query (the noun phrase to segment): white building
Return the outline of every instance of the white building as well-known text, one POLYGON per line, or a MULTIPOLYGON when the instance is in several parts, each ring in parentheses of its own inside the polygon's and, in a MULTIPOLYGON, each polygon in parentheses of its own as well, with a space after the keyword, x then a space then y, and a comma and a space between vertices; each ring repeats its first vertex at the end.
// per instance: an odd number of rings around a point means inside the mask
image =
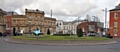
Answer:
POLYGON ((76 34, 76 32, 77 24, 72 22, 64 22, 61 20, 57 20, 56 23, 56 31, 57 33, 61 33, 62 31, 62 34, 76 34))
POLYGON ((60 33, 58 32, 63 31, 63 21, 61 20, 57 20, 56 23, 56 33, 60 33))

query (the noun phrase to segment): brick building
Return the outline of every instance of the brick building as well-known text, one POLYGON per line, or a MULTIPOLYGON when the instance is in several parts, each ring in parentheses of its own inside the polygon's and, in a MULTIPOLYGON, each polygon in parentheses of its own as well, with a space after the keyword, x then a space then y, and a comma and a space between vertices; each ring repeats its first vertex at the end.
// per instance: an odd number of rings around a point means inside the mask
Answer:
POLYGON ((12 24, 11 25, 12 21, 11 22, 12 15, 18 15, 16 12, 10 11, 5 13, 7 14, 5 15, 6 19, 6 32, 9 32, 7 33, 12 34, 11 26, 12 24))
POLYGON ((110 28, 110 32, 111 36, 117 37, 120 38, 120 4, 117 5, 119 6, 117 6, 113 9, 110 10, 110 26, 109 24, 110 28))
POLYGON ((11 33, 11 16, 6 16, 6 30, 10 35, 11 33))
POLYGON ((92 32, 101 32, 102 27, 103 29, 104 24, 100 22, 96 22, 92 21, 93 22, 88 22, 86 19, 84 22, 80 23, 77 27, 77 29, 81 28, 83 32, 87 32, 85 33, 92 32))

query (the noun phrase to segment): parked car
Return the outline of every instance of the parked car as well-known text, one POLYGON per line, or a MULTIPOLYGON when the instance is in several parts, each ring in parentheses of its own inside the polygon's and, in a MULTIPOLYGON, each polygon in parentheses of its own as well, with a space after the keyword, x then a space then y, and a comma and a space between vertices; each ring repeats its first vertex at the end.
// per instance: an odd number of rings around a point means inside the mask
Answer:
POLYGON ((86 35, 89 36, 96 36, 97 33, 95 32, 90 32, 86 35))
POLYGON ((1 35, 4 37, 5 37, 10 33, 6 32, 5 32, 1 35))
POLYGON ((2 36, 2 33, 0 31, 0 36, 2 36))

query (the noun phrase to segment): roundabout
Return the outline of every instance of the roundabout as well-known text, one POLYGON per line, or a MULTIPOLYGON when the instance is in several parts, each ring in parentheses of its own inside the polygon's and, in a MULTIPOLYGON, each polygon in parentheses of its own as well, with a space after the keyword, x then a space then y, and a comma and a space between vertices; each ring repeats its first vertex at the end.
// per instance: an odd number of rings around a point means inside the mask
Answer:
POLYGON ((16 37, 9 38, 4 40, 7 42, 12 43, 23 44, 27 44, 40 45, 60 45, 58 46, 63 45, 71 45, 69 46, 76 45, 99 45, 103 44, 101 45, 106 44, 113 44, 118 42, 116 41, 115 41, 112 39, 101 39, 103 38, 99 39, 101 38, 97 39, 97 37, 95 40, 95 37, 84 37, 80 38, 72 37, 59 37, 57 36, 53 37, 55 36, 46 37, 42 36, 44 37, 39 36, 41 37, 37 37, 39 39, 37 40, 36 41, 36 37, 27 37, 28 38, 24 37, 26 38, 22 37, 17 38, 19 37, 16 38, 16 37), (52 37, 52 38, 51 39, 51 37, 52 37), (59 38, 60 38, 60 39, 59 40, 59 38), (64 40, 64 38, 65 38, 65 39, 64 40))

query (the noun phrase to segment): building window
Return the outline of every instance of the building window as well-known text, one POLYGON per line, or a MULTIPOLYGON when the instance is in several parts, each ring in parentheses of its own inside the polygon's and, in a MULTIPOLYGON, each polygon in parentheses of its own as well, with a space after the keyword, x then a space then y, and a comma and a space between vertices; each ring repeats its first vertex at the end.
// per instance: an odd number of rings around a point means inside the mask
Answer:
POLYGON ((38 23, 39 22, 35 21, 35 25, 38 25, 38 23))
POLYGON ((44 32, 46 32, 46 28, 44 28, 44 32))
POLYGON ((117 29, 114 29, 114 36, 117 36, 117 29))
POLYGON ((33 32, 32 31, 31 27, 29 27, 29 33, 33 32))
POLYGON ((40 16, 40 20, 42 20, 42 16, 40 16))
POLYGON ((29 16, 29 19, 33 18, 31 17, 33 16, 29 16))
POLYGON ((8 28, 8 24, 6 24, 6 28, 8 28))
POLYGON ((16 24, 16 20, 13 20, 13 23, 16 24))
POLYGON ((25 20, 22 20, 22 24, 24 25, 25 24, 25 20))
POLYGON ((61 25, 61 24, 62 23, 58 24, 61 25))
POLYGON ((38 18, 36 15, 35 18, 38 18))
POLYGON ((52 26, 52 21, 51 24, 52 26))
POLYGON ((28 21, 28 24, 31 24, 31 21, 28 21))
POLYGON ((40 22, 40 25, 42 25, 42 22, 40 22))
POLYGON ((38 18, 39 17, 35 16, 35 20, 38 20, 38 18))
POLYGON ((118 23, 119 22, 114 22, 114 27, 117 27, 118 23))
POLYGON ((118 13, 116 11, 114 14, 115 19, 117 16, 118 18, 118 13))
POLYGON ((65 26, 63 26, 64 31, 65 30, 65 26))

